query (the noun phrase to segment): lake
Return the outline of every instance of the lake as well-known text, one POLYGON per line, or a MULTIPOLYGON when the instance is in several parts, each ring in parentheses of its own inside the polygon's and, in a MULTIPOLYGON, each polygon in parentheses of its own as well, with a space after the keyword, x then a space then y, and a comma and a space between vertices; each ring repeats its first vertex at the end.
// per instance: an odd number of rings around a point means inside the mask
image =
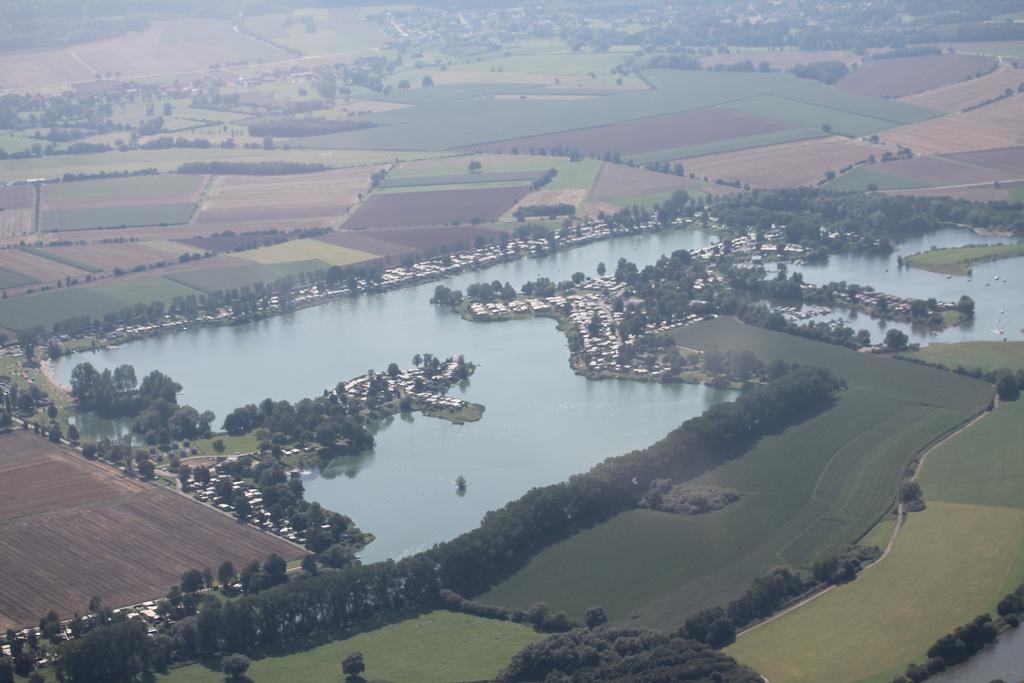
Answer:
MULTIPOLYGON (((428 417, 396 418, 377 432, 375 451, 356 458, 346 458, 304 478, 308 498, 352 517, 361 528, 379 536, 362 555, 369 561, 401 556, 477 527, 484 513, 524 494, 529 488, 556 483, 607 458, 649 445, 688 418, 736 394, 701 386, 647 384, 620 380, 591 381, 574 374, 569 368, 567 342, 552 320, 543 318, 499 323, 472 323, 428 303, 436 282, 377 295, 342 300, 247 325, 205 328, 132 342, 120 348, 72 356, 55 364, 55 373, 66 384, 75 364, 89 359, 99 370, 130 362, 140 376, 158 368, 185 386, 179 401, 216 412, 219 422, 233 408, 268 397, 291 400, 315 395, 369 369, 384 370, 392 360, 408 368, 415 353, 429 352, 442 357, 459 352, 480 366, 470 382, 454 394, 487 407, 482 421, 459 426, 428 417), (469 481, 465 496, 457 496, 454 480, 460 473, 469 481)), ((561 281, 577 270, 593 275, 599 261, 612 269, 621 255, 643 266, 670 251, 703 247, 715 238, 693 230, 675 230, 596 243, 533 260, 519 261, 452 278, 446 285, 457 289, 485 279, 519 284, 542 275, 561 281)), ((84 434, 98 433, 111 427, 94 421, 79 423, 84 434)))
MULTIPOLYGON (((480 367, 470 382, 453 393, 487 407, 482 421, 460 426, 420 415, 396 418, 377 431, 375 451, 356 458, 345 458, 304 477, 308 499, 352 517, 361 528, 379 536, 362 554, 367 561, 403 556, 476 527, 485 512, 513 500, 531 488, 561 481, 611 456, 651 444, 686 419, 736 394, 701 386, 646 384, 620 380, 590 381, 571 372, 566 341, 549 318, 474 324, 428 302, 437 282, 385 293, 337 301, 246 325, 203 328, 129 343, 123 347, 64 358, 54 366, 57 376, 66 384, 74 365, 87 359, 101 369, 130 362, 140 376, 157 368, 184 385, 181 402, 216 412, 218 423, 233 408, 268 397, 291 400, 317 395, 336 383, 395 362, 407 368, 414 354, 428 352, 443 357, 460 352, 480 367), (457 496, 453 480, 461 473, 469 483, 464 496, 457 496)), ((809 283, 845 280, 903 296, 956 300, 965 292, 977 301, 977 321, 971 328, 947 330, 937 336, 899 324, 918 342, 999 338, 989 330, 1000 325, 1009 338, 1019 338, 1024 321, 1024 297, 1015 295, 1024 281, 1024 258, 979 265, 971 281, 918 270, 896 268, 896 254, 881 257, 852 255, 833 256, 827 264, 799 266, 809 283), (992 272, 1007 277, 1009 283, 994 282, 992 272)), ((711 235, 694 230, 675 230, 600 242, 536 259, 508 263, 448 279, 446 286, 463 289, 473 282, 498 280, 518 286, 541 275, 560 282, 578 270, 594 276, 598 261, 612 270, 620 256, 643 266, 674 250, 699 248, 715 241, 711 235)), ((902 255, 931 248, 1001 240, 949 228, 902 244, 902 255)), ((80 422, 83 434, 101 436, 115 429, 108 422, 80 422)), ((878 342, 886 326, 863 315, 852 326, 868 328, 878 342)))

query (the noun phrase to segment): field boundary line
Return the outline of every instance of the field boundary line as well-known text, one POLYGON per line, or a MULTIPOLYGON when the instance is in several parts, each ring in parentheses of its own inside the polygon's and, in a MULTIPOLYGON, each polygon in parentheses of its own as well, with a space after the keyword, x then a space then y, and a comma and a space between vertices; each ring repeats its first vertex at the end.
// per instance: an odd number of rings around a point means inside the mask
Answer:
MULTIPOLYGON (((937 448, 962 433, 998 408, 999 402, 997 394, 991 410, 986 409, 930 445, 921 454, 912 477, 910 481, 916 481, 927 457, 937 448)), ((822 590, 753 625, 737 633, 736 639, 793 611, 817 599, 843 584, 833 584, 822 590)), ((895 526, 886 547, 877 559, 861 569, 859 574, 879 564, 889 555, 895 544, 897 536, 903 525, 905 517, 903 503, 899 502, 896 511, 897 518, 895 526)))

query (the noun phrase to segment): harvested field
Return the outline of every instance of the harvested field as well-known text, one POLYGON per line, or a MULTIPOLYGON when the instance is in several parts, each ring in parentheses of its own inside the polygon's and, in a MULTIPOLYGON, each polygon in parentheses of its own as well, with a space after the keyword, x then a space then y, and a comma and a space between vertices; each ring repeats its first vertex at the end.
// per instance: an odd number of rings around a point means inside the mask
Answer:
POLYGON ((960 111, 1002 94, 1006 88, 1016 89, 1024 79, 1024 72, 1008 64, 1000 64, 995 71, 985 76, 952 84, 902 98, 906 102, 949 112, 960 111))
POLYGON ((974 55, 942 54, 923 56, 870 60, 836 83, 836 87, 846 92, 872 97, 896 98, 945 86, 989 73, 996 67, 994 58, 974 55))
POLYGON ((177 261, 179 255, 189 252, 188 246, 162 240, 151 240, 142 242, 95 244, 48 247, 42 249, 45 253, 93 267, 100 270, 113 270, 116 266, 129 271, 135 265, 155 263, 161 261, 177 261))
POLYGON ((223 176, 215 178, 208 189, 195 219, 197 224, 243 224, 249 221, 291 220, 313 225, 338 222, 359 199, 359 195, 370 191, 370 175, 379 167, 363 167, 311 174, 278 176, 223 176))
POLYGON ((428 192, 419 192, 373 195, 345 222, 345 229, 399 227, 421 225, 437 225, 445 223, 496 220, 529 192, 525 186, 428 192))
POLYGON ((536 206, 550 206, 564 204, 572 205, 579 211, 587 197, 588 189, 546 189, 529 193, 514 206, 501 218, 505 221, 515 221, 514 212, 521 208, 536 206))
POLYGON ((230 252, 240 247, 247 246, 255 243, 259 245, 272 244, 282 239, 283 235, 275 233, 269 234, 256 234, 236 233, 234 234, 218 234, 209 236, 188 238, 173 240, 175 242, 197 250, 216 252, 230 252))
POLYGON ((22 249, 1 249, 0 254, 0 267, 27 275, 44 282, 63 279, 69 276, 74 277, 83 277, 88 273, 84 270, 59 261, 41 257, 22 249))
POLYGON ((873 182, 878 189, 908 189, 918 187, 940 187, 962 185, 974 185, 1021 178, 1024 174, 1004 171, 955 160, 951 157, 937 157, 920 156, 909 159, 905 159, 860 167, 828 184, 829 189, 849 191, 859 191, 868 189, 868 184, 873 182))
POLYGON ((998 188, 993 184, 952 188, 923 188, 885 191, 886 194, 908 195, 928 197, 939 196, 978 202, 999 201, 1014 201, 1014 190, 1024 189, 1024 183, 1001 183, 998 188))
POLYGON ((237 253, 238 258, 262 264, 277 264, 301 261, 321 260, 330 265, 344 266, 377 258, 378 254, 361 251, 312 239, 297 239, 275 245, 237 253))
POLYGON ((601 167, 589 197, 594 202, 609 202, 615 199, 661 192, 691 189, 695 183, 685 178, 609 162, 604 162, 601 167))
POLYGON ((792 124, 730 109, 718 108, 707 108, 699 110, 633 120, 609 125, 501 141, 463 148, 463 151, 481 150, 486 151, 510 150, 514 147, 523 152, 533 149, 545 149, 557 146, 576 148, 586 154, 620 153, 625 155, 692 146, 722 140, 760 135, 797 128, 792 124))
POLYGON ((35 197, 36 188, 32 185, 17 185, 19 186, 0 187, 0 237, 15 237, 32 233, 34 229, 35 197))
POLYGON ((0 629, 30 624, 51 608, 64 616, 85 612, 90 598, 100 596, 108 606, 120 606, 162 596, 186 569, 217 565, 226 558, 238 565, 276 552, 287 558, 298 558, 303 552, 285 541, 236 523, 233 519, 185 497, 121 476, 115 469, 82 459, 81 454, 25 432, 17 431, 0 437, 0 571, 6 579, 0 585, 0 629))
POLYGON ((22 237, 34 232, 34 218, 35 214, 34 209, 6 209, 0 212, 0 238, 5 237, 22 237))
POLYGON ((388 236, 389 231, 363 230, 365 231, 341 231, 314 238, 318 241, 347 248, 374 253, 383 257, 396 256, 416 251, 413 247, 402 243, 390 240, 388 236))
POLYGON ((947 155, 945 159, 1004 171, 1018 178, 1024 178, 1024 145, 999 149, 990 149, 981 151, 947 155))
POLYGON ((896 128, 881 134, 882 142, 893 145, 900 144, 910 148, 917 154, 947 154, 1024 145, 1024 127, 1020 123, 1024 118, 1024 97, 1017 95, 966 113, 957 114, 896 128))
POLYGON ((693 172, 699 177, 707 177, 712 181, 717 178, 741 181, 755 187, 779 187, 803 185, 812 185, 822 178, 826 170, 834 170, 867 159, 872 153, 879 157, 881 153, 876 145, 836 136, 822 138, 712 155, 689 158, 683 162, 687 172, 693 172))

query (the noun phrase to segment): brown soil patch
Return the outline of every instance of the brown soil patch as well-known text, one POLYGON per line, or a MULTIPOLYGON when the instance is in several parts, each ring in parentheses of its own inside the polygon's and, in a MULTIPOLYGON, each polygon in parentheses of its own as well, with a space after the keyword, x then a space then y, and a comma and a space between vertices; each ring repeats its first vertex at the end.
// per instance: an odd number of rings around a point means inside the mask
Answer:
POLYGON ((491 188, 438 191, 421 191, 372 195, 345 223, 345 229, 355 229, 437 225, 458 222, 468 223, 475 219, 486 222, 496 220, 528 192, 528 188, 521 187, 491 188))
POLYGON ((880 135, 883 142, 893 145, 901 144, 920 154, 935 155, 1024 145, 1024 126, 1020 125, 1024 118, 1024 96, 1016 95, 1011 97, 966 113, 952 115, 893 129, 880 135))
POLYGON ((289 559, 301 556, 302 551, 280 539, 266 534, 183 496, 123 477, 113 468, 85 461, 79 453, 23 431, 0 436, 0 571, 0 629, 31 624, 51 608, 63 616, 85 612, 90 598, 100 596, 108 606, 121 606, 161 597, 189 568, 216 567, 227 558, 237 566, 275 552, 289 559))
POLYGON ((640 119, 602 126, 500 141, 461 148, 462 151, 508 151, 514 147, 525 153, 532 149, 548 149, 559 146, 571 149, 576 148, 585 153, 601 155, 607 153, 634 154, 676 148, 768 133, 791 129, 794 125, 726 108, 707 108, 698 110, 640 119))
MULTIPOLYGON (((61 280, 69 276, 82 279, 87 273, 86 271, 15 248, 10 249, 0 249, 0 267, 19 272, 33 277, 42 282, 61 280)), ((38 283, 30 286, 38 288, 38 283)), ((13 291, 9 291, 9 295, 13 295, 13 291)))
POLYGON ((1007 87, 1015 90, 1024 80, 1024 69, 1018 69, 1009 64, 1001 64, 996 70, 986 76, 956 83, 902 98, 904 102, 951 112, 960 111, 1002 94, 1007 87))
POLYGON ((866 159, 872 154, 881 157, 885 150, 877 145, 838 136, 832 136, 719 154, 690 158, 682 161, 688 173, 693 172, 699 177, 708 177, 712 182, 717 178, 741 181, 755 187, 783 187, 815 184, 828 169, 838 171, 841 167, 866 159))
POLYGON ((312 226, 337 223, 358 201, 360 195, 370 190, 370 176, 380 167, 363 167, 310 174, 279 176, 220 176, 215 178, 208 188, 195 219, 197 224, 230 223, 242 223, 248 221, 294 221, 312 226))
POLYGON ((839 81, 836 86, 845 92, 874 97, 900 97, 945 86, 987 73, 993 70, 995 63, 994 58, 975 55, 942 54, 925 56, 870 60, 839 81))
POLYGON ((604 202, 621 198, 669 191, 684 190, 693 187, 693 182, 685 178, 651 171, 626 165, 606 162, 602 165, 590 194, 590 199, 596 202, 604 202))

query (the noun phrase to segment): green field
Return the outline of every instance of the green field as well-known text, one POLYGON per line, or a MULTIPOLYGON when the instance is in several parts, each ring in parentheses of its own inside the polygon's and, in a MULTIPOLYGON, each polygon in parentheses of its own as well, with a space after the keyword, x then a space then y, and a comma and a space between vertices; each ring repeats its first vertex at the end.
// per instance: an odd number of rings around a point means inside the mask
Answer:
POLYGON ((740 638, 727 652, 775 681, 868 681, 886 683, 912 661, 923 662, 925 649, 940 636, 982 612, 992 610, 997 600, 1024 580, 1024 459, 1019 445, 1024 437, 1024 401, 1008 402, 930 454, 919 478, 928 507, 922 512, 911 514, 890 556, 851 583, 740 638))
POLYGON ((139 303, 146 304, 159 300, 168 303, 176 297, 199 294, 195 289, 167 278, 154 276, 86 287, 76 287, 51 291, 0 301, 0 327, 16 330, 28 329, 37 326, 49 328, 55 323, 82 315, 101 317, 108 313, 114 313, 139 303))
POLYGON ((912 358, 943 365, 951 369, 961 366, 967 368, 979 368, 983 370, 990 371, 1006 368, 1017 370, 1024 369, 1024 342, 977 341, 979 342, 931 343, 920 350, 902 355, 912 358))
POLYGON ((421 158, 431 156, 426 152, 406 152, 394 149, 384 151, 364 149, 358 150, 290 150, 276 149, 271 151, 247 149, 175 149, 163 150, 140 150, 94 154, 48 156, 26 159, 0 161, 0 183, 29 178, 58 178, 67 173, 90 173, 126 171, 137 171, 154 167, 162 173, 171 173, 186 161, 283 161, 324 164, 330 167, 338 168, 390 162, 397 158, 421 158))
POLYGON ((167 278, 188 287, 208 293, 221 290, 254 286, 258 283, 269 284, 280 280, 289 275, 294 276, 304 272, 312 272, 328 269, 331 265, 318 259, 276 263, 256 263, 190 270, 168 275, 167 278))
POLYGON ((84 271, 93 273, 102 272, 103 269, 70 258, 62 254, 58 253, 53 249, 45 249, 27 246, 23 246, 22 249, 37 256, 61 263, 84 271))
POLYGON ((723 318, 676 330, 673 334, 687 347, 750 350, 766 361, 774 358, 828 368, 845 378, 850 386, 834 407, 778 435, 765 436, 751 451, 692 480, 693 484, 735 489, 744 493, 741 501, 711 514, 689 517, 646 511, 630 511, 542 551, 519 573, 479 598, 483 602, 523 607, 539 599, 575 615, 593 604, 601 604, 613 619, 668 628, 678 626, 688 613, 727 602, 775 564, 805 566, 833 554, 840 544, 854 542, 869 532, 890 508, 904 470, 920 450, 985 407, 993 394, 989 386, 957 375, 743 325, 723 318))
MULTIPOLYGON (((443 611, 438 611, 292 655, 263 659, 253 663, 246 676, 255 683, 318 683, 341 680, 340 663, 348 653, 363 652, 366 668, 364 678, 371 681, 388 681, 392 683, 444 683, 489 680, 522 648, 545 637, 526 626, 443 611)), ((176 669, 156 680, 168 683, 222 683, 225 676, 199 665, 192 665, 176 669)))
POLYGON ((776 132, 730 139, 633 155, 628 155, 628 159, 641 164, 667 161, 753 148, 825 136, 826 134, 819 128, 796 128, 776 132))
POLYGON ((827 189, 839 192, 859 192, 873 190, 890 190, 911 189, 924 187, 929 185, 921 181, 891 173, 885 171, 885 164, 874 164, 862 165, 840 175, 823 186, 827 189))
POLYGON ((834 133, 858 137, 880 132, 895 127, 895 123, 870 116, 788 98, 775 94, 771 94, 730 103, 729 107, 741 111, 782 120, 801 126, 821 131, 824 124, 831 125, 834 133))
POLYGON ((4 268, 0 268, 0 289, 15 287, 31 284, 38 281, 38 279, 23 274, 19 272, 4 268))
POLYGON ((57 204, 71 202, 169 197, 178 197, 196 192, 201 188, 204 178, 197 175, 164 174, 110 179, 80 181, 45 185, 43 201, 57 204))
POLYGON ((94 207, 59 210, 44 210, 41 215, 41 226, 43 231, 48 232, 70 231, 103 228, 154 226, 181 224, 189 221, 196 208, 194 202, 174 203, 127 206, 94 207))
POLYGON ((922 269, 945 274, 958 275, 967 275, 970 269, 974 264, 1024 256, 1024 242, 1013 244, 1004 244, 969 246, 941 249, 936 249, 911 255, 904 258, 904 263, 922 269))

